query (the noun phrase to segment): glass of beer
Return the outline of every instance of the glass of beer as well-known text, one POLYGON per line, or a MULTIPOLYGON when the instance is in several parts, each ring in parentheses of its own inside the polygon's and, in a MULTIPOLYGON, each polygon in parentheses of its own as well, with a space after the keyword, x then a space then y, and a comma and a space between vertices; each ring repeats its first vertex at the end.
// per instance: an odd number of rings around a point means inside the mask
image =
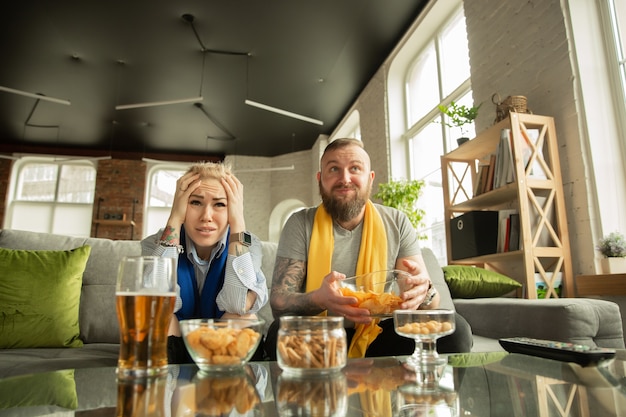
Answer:
POLYGON ((149 256, 124 257, 119 266, 116 290, 116 307, 120 330, 120 350, 117 371, 118 378, 123 379, 161 375, 167 373, 167 349, 168 327, 173 314, 175 299, 176 272, 174 259, 149 256))

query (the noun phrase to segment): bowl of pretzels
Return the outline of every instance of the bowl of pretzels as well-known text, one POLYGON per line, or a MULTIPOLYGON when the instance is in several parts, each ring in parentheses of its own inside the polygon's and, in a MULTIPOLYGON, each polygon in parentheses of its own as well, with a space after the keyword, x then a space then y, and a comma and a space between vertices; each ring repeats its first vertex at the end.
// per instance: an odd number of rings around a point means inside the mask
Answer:
POLYGON ((261 341, 264 320, 260 319, 189 319, 180 321, 180 327, 184 342, 190 355, 201 371, 230 371, 244 366, 254 354, 261 341))

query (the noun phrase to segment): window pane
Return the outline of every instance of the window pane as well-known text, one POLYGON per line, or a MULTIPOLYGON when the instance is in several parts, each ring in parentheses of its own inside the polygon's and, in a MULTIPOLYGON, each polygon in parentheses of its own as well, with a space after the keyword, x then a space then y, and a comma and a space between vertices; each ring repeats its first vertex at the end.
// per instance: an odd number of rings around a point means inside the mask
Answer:
POLYGON ((92 166, 70 165, 61 165, 61 176, 59 182, 59 189, 57 201, 61 202, 78 203, 84 203, 89 204, 93 202, 95 189, 96 170, 92 166))
POLYGON ((182 170, 159 170, 153 173, 148 206, 155 207, 171 207, 176 187, 176 181, 186 172, 182 170))
POLYGON ((442 89, 444 98, 450 94, 470 76, 469 56, 465 22, 460 14, 442 33, 440 42, 442 77, 442 89))
POLYGON ((414 124, 421 118, 434 108, 440 102, 439 93, 436 54, 434 44, 432 42, 418 58, 410 74, 407 87, 409 120, 409 124, 414 124))
POLYGON ((24 166, 20 173, 16 196, 16 200, 29 201, 54 201, 58 167, 56 164, 47 164, 33 163, 24 166))

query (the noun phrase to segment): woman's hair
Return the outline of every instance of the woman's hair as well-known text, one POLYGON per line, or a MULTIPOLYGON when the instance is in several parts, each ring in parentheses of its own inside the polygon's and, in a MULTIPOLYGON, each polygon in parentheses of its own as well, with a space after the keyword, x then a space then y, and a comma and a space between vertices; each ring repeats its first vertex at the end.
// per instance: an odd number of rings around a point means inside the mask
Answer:
POLYGON ((200 174, 200 180, 213 179, 222 179, 227 175, 232 173, 230 165, 222 162, 197 162, 190 166, 186 173, 200 174))

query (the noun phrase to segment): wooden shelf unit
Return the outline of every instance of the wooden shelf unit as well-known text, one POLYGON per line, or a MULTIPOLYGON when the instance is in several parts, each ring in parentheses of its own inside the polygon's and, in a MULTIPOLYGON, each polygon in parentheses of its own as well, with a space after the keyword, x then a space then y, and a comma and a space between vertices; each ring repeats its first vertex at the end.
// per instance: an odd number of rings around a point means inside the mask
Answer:
POLYGON ((519 281, 524 287, 517 295, 532 299, 537 298, 535 279, 536 273, 546 284, 546 298, 558 298, 555 288, 556 279, 560 273, 562 284, 561 296, 574 297, 574 290, 569 239, 556 134, 553 117, 511 112, 510 117, 495 124, 470 141, 441 157, 448 263, 479 266, 502 273, 519 281), (520 218, 520 250, 452 260, 450 219, 467 212, 481 210, 505 210, 516 209, 520 218), (487 162, 498 146, 502 129, 510 129, 512 134, 512 154, 515 181, 479 195, 473 196, 480 164, 487 162), (522 153, 526 138, 530 138, 530 157, 526 165, 522 153), (545 175, 538 177, 530 173, 533 166, 539 166, 545 175), (529 133, 531 129, 540 132, 535 140, 529 133))

